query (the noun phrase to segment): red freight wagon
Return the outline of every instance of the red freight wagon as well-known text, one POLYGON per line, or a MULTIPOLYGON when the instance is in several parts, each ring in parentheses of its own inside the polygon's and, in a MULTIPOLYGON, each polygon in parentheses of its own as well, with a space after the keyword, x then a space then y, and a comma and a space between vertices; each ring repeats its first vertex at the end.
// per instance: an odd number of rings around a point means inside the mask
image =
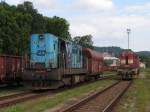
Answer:
POLYGON ((98 76, 99 78, 99 75, 103 73, 103 69, 104 61, 103 56, 99 53, 88 48, 85 48, 83 51, 85 58, 86 56, 86 62, 84 59, 84 68, 86 68, 88 72, 89 75, 97 77, 98 76))
POLYGON ((134 77, 134 76, 139 74, 139 61, 140 63, 139 58, 134 52, 130 50, 124 50, 120 55, 119 59, 120 57, 120 65, 118 70, 118 74, 122 76, 123 79, 129 79, 133 77, 134 77))
POLYGON ((0 55, 0 84, 6 84, 19 83, 21 80, 21 74, 23 71, 25 63, 24 59, 20 56, 16 56, 4 55, 0 55))

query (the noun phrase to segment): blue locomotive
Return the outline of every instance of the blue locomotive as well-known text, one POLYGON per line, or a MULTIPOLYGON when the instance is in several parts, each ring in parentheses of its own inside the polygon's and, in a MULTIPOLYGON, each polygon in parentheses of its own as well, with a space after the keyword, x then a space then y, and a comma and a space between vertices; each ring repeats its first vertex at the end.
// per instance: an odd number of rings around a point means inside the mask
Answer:
MULTIPOLYGON (((34 34, 31 36, 30 47, 30 64, 28 68, 24 71, 23 76, 24 81, 31 85, 32 88, 37 89, 50 89, 57 88, 64 85, 70 85, 78 83, 86 80, 88 75, 88 67, 85 65, 88 65, 88 56, 84 55, 83 52, 83 47, 80 46, 70 41, 65 41, 49 33, 45 33, 47 34, 34 34)), ((98 73, 95 75, 99 75, 98 73)))

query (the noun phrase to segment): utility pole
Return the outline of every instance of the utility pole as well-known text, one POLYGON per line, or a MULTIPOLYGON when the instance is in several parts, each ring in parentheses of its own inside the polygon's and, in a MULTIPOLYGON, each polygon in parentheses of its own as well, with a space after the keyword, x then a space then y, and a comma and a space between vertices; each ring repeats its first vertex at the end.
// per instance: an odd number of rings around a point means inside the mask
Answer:
POLYGON ((129 36, 131 32, 131 29, 127 29, 128 39, 128 50, 130 47, 130 40, 129 36))

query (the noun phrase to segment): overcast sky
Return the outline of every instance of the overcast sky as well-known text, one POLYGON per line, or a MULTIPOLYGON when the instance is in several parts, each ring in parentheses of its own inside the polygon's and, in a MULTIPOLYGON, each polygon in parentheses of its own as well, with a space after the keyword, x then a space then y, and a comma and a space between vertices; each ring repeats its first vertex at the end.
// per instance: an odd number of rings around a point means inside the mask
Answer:
MULTIPOLYGON (((94 45, 99 46, 118 46, 123 48, 127 48, 127 36, 126 29, 129 28, 131 29, 131 33, 130 37, 131 37, 130 45, 133 50, 138 51, 144 50, 148 50, 150 51, 150 18, 150 0, 27 0, 33 2, 35 8, 37 8, 39 12, 46 16, 50 17, 55 15, 58 16, 62 17, 68 20, 70 24, 70 30, 72 37, 80 35, 92 34, 93 36, 94 45)), ((17 5, 15 4, 21 3, 26 0, 4 0, 8 3, 17 5)))

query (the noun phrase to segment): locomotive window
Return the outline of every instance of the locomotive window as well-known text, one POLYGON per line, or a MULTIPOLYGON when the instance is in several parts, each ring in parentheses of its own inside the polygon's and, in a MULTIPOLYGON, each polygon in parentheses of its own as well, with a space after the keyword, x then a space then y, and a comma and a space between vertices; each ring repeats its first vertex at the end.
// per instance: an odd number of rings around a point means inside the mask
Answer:
POLYGON ((80 49, 79 54, 81 57, 82 55, 82 51, 80 49))
POLYGON ((73 48, 72 52, 73 54, 77 54, 77 49, 73 48))
POLYGON ((35 41, 33 41, 33 44, 37 44, 37 42, 35 41))
POLYGON ((54 45, 54 51, 55 49, 55 43, 54 45))
POLYGON ((126 65, 128 65, 128 56, 126 56, 126 65))
POLYGON ((78 60, 76 61, 80 62, 82 57, 82 54, 80 49, 78 55, 78 60))

